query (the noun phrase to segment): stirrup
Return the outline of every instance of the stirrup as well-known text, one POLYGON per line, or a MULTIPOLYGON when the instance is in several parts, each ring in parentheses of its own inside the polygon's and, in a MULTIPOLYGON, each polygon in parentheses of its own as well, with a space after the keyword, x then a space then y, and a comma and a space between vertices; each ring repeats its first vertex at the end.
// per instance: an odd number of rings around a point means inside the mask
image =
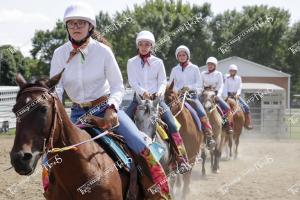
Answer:
POLYGON ((207 143, 207 146, 209 150, 212 150, 216 145, 216 143, 214 139, 210 136, 209 135, 206 139, 207 143))
POLYGON ((180 163, 179 169, 178 169, 180 174, 184 174, 190 171, 192 167, 187 163, 185 162, 181 162, 183 163, 180 163))

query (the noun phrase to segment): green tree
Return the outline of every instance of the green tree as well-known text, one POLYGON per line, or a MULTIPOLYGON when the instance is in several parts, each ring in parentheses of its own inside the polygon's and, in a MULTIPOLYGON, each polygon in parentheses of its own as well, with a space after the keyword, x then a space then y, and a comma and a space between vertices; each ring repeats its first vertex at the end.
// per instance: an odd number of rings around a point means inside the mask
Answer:
POLYGON ((38 65, 37 68, 41 71, 35 71, 40 74, 34 74, 37 75, 49 75, 50 65, 54 50, 63 44, 67 41, 67 36, 65 28, 63 22, 60 21, 59 20, 53 30, 39 31, 36 32, 33 39, 32 40, 33 48, 31 51, 31 55, 32 55, 34 59, 38 59, 40 61, 36 64, 38 65))
POLYGON ((210 25, 213 35, 213 45, 214 53, 219 59, 234 55, 275 68, 281 63, 277 55, 282 47, 282 40, 286 31, 288 30, 288 26, 290 15, 287 11, 279 8, 263 6, 245 6, 241 12, 237 12, 236 10, 228 11, 218 15, 213 19, 210 25), (222 45, 231 41, 233 39, 237 39, 231 46, 230 44, 231 51, 223 54, 219 49, 222 45))
POLYGON ((15 82, 15 78, 17 71, 17 67, 16 62, 13 55, 11 46, 2 46, 0 49, 0 85, 16 85, 15 82))

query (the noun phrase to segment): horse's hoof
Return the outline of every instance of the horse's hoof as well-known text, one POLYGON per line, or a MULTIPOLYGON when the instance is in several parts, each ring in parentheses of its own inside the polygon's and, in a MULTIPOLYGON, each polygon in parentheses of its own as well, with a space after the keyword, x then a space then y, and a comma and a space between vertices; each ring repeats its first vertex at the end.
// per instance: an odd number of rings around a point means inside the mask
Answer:
POLYGON ((213 170, 213 173, 218 174, 220 173, 220 170, 218 168, 217 170, 213 170))

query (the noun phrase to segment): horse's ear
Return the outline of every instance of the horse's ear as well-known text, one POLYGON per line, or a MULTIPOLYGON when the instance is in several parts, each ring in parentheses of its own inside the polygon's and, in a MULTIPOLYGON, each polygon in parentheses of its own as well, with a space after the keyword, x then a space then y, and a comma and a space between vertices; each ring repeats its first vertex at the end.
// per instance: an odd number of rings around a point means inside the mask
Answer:
POLYGON ((158 105, 162 98, 161 94, 160 96, 157 97, 153 102, 154 107, 156 107, 158 105))
POLYGON ((47 81, 46 85, 50 88, 52 88, 58 84, 59 80, 60 80, 63 73, 65 69, 65 68, 58 74, 57 74, 51 78, 51 79, 47 81))
POLYGON ((139 94, 136 93, 136 99, 139 105, 141 105, 143 103, 141 98, 139 94))
POLYGON ((17 85, 21 88, 25 86, 27 83, 27 82, 23 76, 19 73, 16 75, 16 81, 17 85))
POLYGON ((168 88, 169 90, 173 90, 174 86, 174 78, 168 88))

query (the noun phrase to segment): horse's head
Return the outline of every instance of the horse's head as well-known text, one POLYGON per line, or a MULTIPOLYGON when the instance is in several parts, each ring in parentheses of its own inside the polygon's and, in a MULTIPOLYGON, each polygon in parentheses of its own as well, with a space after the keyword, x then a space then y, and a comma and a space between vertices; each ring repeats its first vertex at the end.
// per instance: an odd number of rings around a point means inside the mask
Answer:
POLYGON ((201 98, 203 103, 204 109, 205 107, 206 112, 210 112, 213 107, 214 107, 216 103, 215 101, 216 95, 214 90, 205 88, 203 92, 201 98))
POLYGON ((11 163, 17 173, 21 175, 29 175, 33 173, 39 159, 40 158, 44 148, 44 143, 48 142, 51 130, 54 125, 53 123, 55 116, 55 97, 53 93, 54 87, 60 79, 63 71, 48 81, 44 80, 40 80, 33 83, 27 83, 25 79, 19 73, 16 78, 16 81, 20 88, 20 89, 17 95, 16 103, 13 108, 13 111, 16 115, 17 119, 16 126, 16 130, 14 142, 12 149, 10 153, 11 163))
POLYGON ((158 106, 160 99, 158 98, 157 97, 154 101, 150 100, 145 100, 141 99, 139 95, 136 96, 138 103, 137 109, 134 116, 135 123, 139 130, 145 133, 149 136, 152 137, 156 130, 156 122, 158 115, 158 106))
POLYGON ((164 97, 165 99, 166 104, 169 106, 173 114, 178 112, 181 108, 181 102, 178 93, 173 90, 174 86, 174 79, 168 87, 167 85, 164 97))

